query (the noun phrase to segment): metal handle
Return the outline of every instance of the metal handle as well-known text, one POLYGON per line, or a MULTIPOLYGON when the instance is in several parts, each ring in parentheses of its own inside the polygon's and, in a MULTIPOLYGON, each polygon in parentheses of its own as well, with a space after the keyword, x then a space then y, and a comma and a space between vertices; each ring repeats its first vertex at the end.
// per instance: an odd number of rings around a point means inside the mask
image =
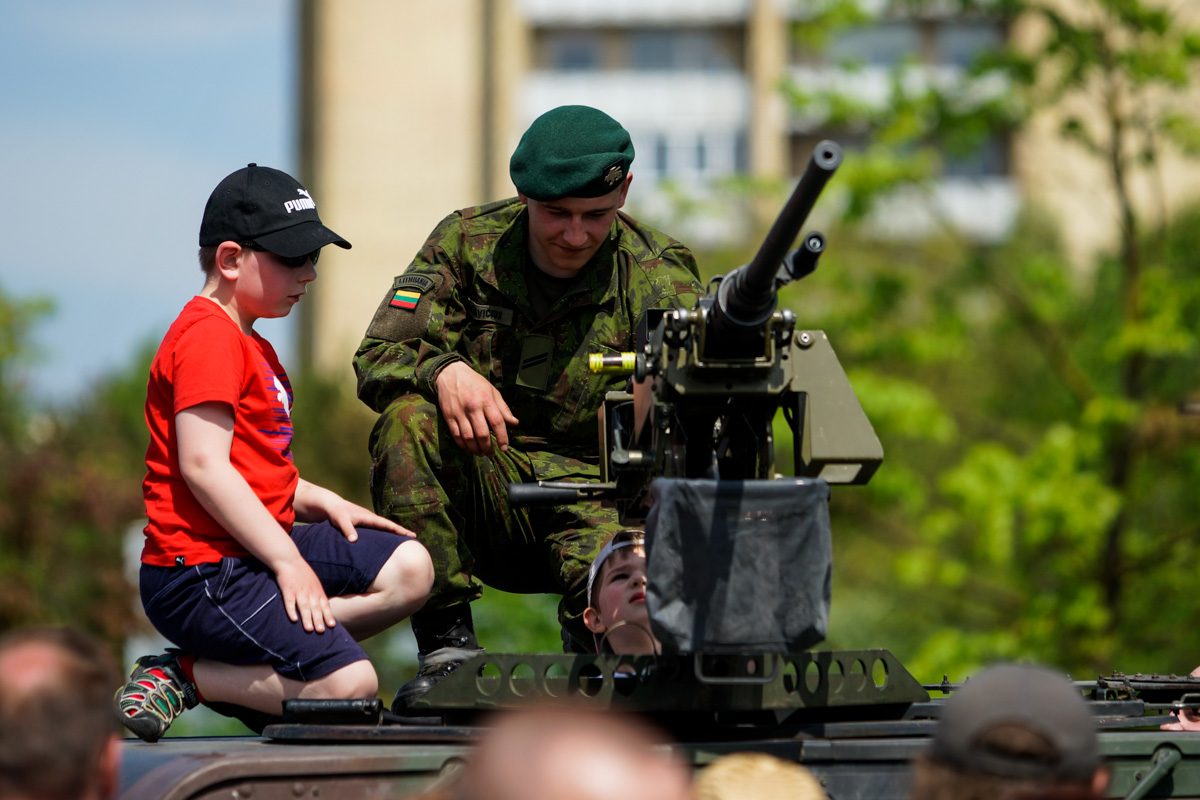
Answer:
POLYGON ((761 676, 734 677, 730 676, 714 676, 706 675, 703 670, 702 661, 704 654, 696 653, 694 657, 694 673, 697 680, 704 684, 715 685, 766 685, 774 682, 779 675, 780 665, 779 656, 764 656, 764 662, 769 657, 772 663, 772 668, 770 672, 761 676))
POLYGON ((1126 800, 1141 800, 1164 778, 1173 771, 1174 766, 1182 760, 1182 753, 1173 746, 1162 746, 1155 750, 1153 758, 1154 766, 1133 788, 1126 797, 1126 800))

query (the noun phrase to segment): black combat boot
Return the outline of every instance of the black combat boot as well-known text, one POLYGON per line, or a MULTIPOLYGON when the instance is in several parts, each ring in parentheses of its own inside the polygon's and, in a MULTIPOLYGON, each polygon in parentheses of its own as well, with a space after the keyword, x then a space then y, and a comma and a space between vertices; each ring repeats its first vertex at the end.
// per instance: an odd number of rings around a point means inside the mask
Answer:
POLYGON ((560 630, 560 635, 563 645, 563 650, 564 654, 594 654, 596 651, 594 645, 590 646, 586 643, 579 640, 564 628, 560 630))
POLYGON ((476 638, 469 604, 461 604, 440 610, 428 611, 422 610, 411 617, 412 628, 417 641, 420 666, 415 677, 404 684, 397 692, 393 701, 392 712, 403 714, 411 703, 469 659, 484 652, 476 638))

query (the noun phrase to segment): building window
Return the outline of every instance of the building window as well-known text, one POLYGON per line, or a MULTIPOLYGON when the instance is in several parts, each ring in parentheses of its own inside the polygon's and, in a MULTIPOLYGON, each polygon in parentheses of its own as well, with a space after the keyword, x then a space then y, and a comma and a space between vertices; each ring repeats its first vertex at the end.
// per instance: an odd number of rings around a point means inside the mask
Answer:
POLYGON ((635 70, 646 71, 667 70, 672 68, 675 60, 673 51, 674 39, 670 31, 656 30, 634 31, 629 38, 629 67, 635 70))
POLYGON ((1009 159, 1009 148, 1006 139, 997 136, 989 139, 973 153, 962 156, 946 155, 943 161, 943 174, 948 177, 973 178, 982 178, 1009 174, 1011 170, 1009 159))
POLYGON ((937 57, 940 62, 966 69, 982 52, 1000 47, 1004 40, 1003 31, 998 24, 982 22, 963 22, 947 23, 941 26, 937 44, 937 57))
MULTIPOLYGON (((1003 44, 1007 35, 1004 26, 997 21, 980 18, 941 17, 917 19, 891 19, 872 26, 846 31, 835 40, 824 54, 807 53, 797 50, 793 53, 794 63, 817 67, 822 63, 833 68, 848 63, 865 66, 864 75, 872 80, 863 85, 878 87, 884 86, 888 69, 907 62, 935 69, 941 74, 962 74, 982 54, 1003 44)), ((1008 137, 1003 130, 995 130, 987 141, 973 153, 960 155, 943 152, 943 177, 986 178, 1010 174, 1008 137)), ((805 126, 802 134, 792 137, 792 165, 794 174, 802 171, 811 152, 811 144, 828 133, 805 126)), ((842 132, 829 138, 839 139, 845 149, 850 151, 867 145, 860 134, 848 135, 842 132)))
POLYGON ((654 144, 652 168, 657 179, 661 181, 669 175, 669 148, 666 136, 662 134, 659 134, 654 137, 654 144))
POLYGON ((546 31, 542 43, 543 60, 547 68, 566 72, 579 71, 594 71, 600 69, 602 61, 602 38, 598 31, 584 30, 564 30, 560 31, 546 31))
POLYGON ((738 69, 737 39, 735 35, 726 35, 719 29, 674 30, 657 28, 629 30, 627 38, 628 68, 637 71, 708 71, 738 69))
MULTIPOLYGON (((935 66, 967 67, 981 53, 999 46, 1005 41, 1005 31, 1001 24, 990 19, 900 19, 848 30, 836 37, 823 56, 826 63, 833 65, 850 62, 874 66, 892 66, 908 60, 935 66)), ((815 54, 793 48, 792 61, 798 64, 815 64, 815 54)))
POLYGON ((910 21, 897 21, 850 31, 840 36, 830 46, 828 56, 832 63, 854 62, 873 65, 892 65, 906 60, 919 58, 921 51, 921 37, 916 24, 910 21))
POLYGON ((652 183, 670 179, 685 185, 700 184, 745 170, 745 130, 694 130, 688 131, 652 129, 636 130, 633 135, 638 155, 638 162, 650 175, 652 183))

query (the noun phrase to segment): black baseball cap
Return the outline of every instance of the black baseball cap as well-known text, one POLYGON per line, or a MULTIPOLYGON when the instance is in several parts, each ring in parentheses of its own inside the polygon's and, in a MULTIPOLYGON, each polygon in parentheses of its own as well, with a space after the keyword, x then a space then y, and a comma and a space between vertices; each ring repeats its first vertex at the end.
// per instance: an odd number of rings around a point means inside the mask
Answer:
POLYGON ((251 163, 224 178, 213 191, 206 204, 199 235, 199 246, 214 246, 226 241, 242 242, 251 241, 263 249, 284 257, 303 256, 331 243, 349 250, 351 244, 323 224, 318 215, 316 204, 302 184, 286 173, 279 170, 251 163))
POLYGON ((931 751, 932 757, 961 771, 1000 777, 1057 781, 1088 781, 1101 765, 1094 719, 1080 692, 1066 676, 1040 666, 1025 664, 1001 664, 987 669, 952 695, 946 704, 937 726, 931 751), (1019 728, 1037 735, 1050 744, 1049 752, 1034 754, 1006 750, 990 745, 987 733, 1003 726, 1019 728))

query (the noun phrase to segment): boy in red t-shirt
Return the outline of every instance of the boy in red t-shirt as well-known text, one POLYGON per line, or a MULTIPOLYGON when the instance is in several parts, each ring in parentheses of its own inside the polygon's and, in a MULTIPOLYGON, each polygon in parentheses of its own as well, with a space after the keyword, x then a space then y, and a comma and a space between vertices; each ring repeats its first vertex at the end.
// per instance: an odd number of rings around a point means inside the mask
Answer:
POLYGON ((145 411, 150 434, 144 492, 148 521, 140 575, 141 598, 150 621, 181 650, 140 658, 113 702, 124 725, 144 740, 155 742, 182 711, 203 702, 256 728, 281 710, 287 698, 342 699, 374 697, 379 689, 375 671, 357 641, 387 629, 423 606, 434 578, 428 553, 406 529, 299 477, 291 457, 291 385, 270 344, 252 329, 257 319, 287 316, 313 279, 320 248, 331 243, 347 249, 351 244, 323 225, 308 191, 286 173, 252 164, 224 178, 208 199, 200 231, 200 259, 206 278, 202 292, 187 304, 166 335, 151 366, 145 411))

